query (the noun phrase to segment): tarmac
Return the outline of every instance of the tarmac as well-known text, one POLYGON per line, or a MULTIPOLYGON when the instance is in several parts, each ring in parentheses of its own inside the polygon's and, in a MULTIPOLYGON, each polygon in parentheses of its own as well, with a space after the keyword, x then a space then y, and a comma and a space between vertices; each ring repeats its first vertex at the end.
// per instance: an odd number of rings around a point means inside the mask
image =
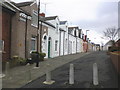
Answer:
POLYGON ((35 63, 30 65, 21 66, 15 67, 11 69, 10 70, 8 66, 7 69, 8 70, 2 73, 5 74, 5 77, 1 78, 0 79, 2 79, 2 88, 19 88, 25 85, 26 84, 27 84, 44 75, 45 75, 46 71, 51 70, 53 70, 65 64, 75 60, 86 55, 90 54, 92 52, 86 52, 88 53, 83 53, 71 54, 62 56, 58 56, 58 57, 46 59, 43 61, 39 63, 39 68, 35 68, 35 63))
POLYGON ((51 80, 47 78, 47 81, 46 78, 47 76, 45 75, 41 76, 43 77, 38 78, 30 83, 26 84, 25 86, 21 87, 22 89, 25 88, 43 88, 47 89, 52 88, 85 88, 87 89, 94 88, 93 90, 96 88, 111 88, 115 90, 120 87, 118 87, 119 85, 118 75, 113 65, 109 55, 104 51, 96 51, 84 56, 70 62, 63 65, 59 67, 54 70, 51 71, 51 75, 49 75, 49 77, 51 76, 51 80), (75 68, 72 70, 72 69, 70 70, 70 66, 72 66, 71 68, 75 68), (73 71, 73 72, 70 73, 70 71, 73 71), (74 78, 74 79, 72 78, 73 76, 74 78), (71 80, 70 78, 71 76, 71 80), (54 84, 53 82, 54 80, 54 84), (74 75, 73 73, 74 72, 74 75))

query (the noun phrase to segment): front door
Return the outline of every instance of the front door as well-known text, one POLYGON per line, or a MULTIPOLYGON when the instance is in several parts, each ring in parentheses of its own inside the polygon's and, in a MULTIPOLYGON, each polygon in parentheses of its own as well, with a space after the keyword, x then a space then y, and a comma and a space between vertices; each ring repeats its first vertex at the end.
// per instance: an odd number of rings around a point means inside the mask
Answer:
POLYGON ((50 58, 50 39, 48 42, 48 58, 50 58))

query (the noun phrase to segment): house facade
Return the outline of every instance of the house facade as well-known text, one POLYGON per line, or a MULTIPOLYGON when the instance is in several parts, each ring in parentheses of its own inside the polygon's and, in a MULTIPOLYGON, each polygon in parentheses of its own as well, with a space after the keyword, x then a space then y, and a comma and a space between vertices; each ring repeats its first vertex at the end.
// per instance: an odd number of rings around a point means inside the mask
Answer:
POLYGON ((48 47, 47 45, 48 49, 48 58, 51 58, 59 56, 59 32, 60 34, 59 29, 59 20, 58 16, 53 16, 49 17, 45 17, 45 21, 52 24, 54 26, 50 28, 48 28, 48 47))
POLYGON ((59 37, 60 35, 59 39, 59 43, 60 43, 59 47, 60 51, 59 49, 60 53, 60 55, 67 55, 68 53, 68 22, 66 21, 60 21, 60 30, 59 28, 60 32, 60 33, 59 37))
POLYGON ((80 31, 79 27, 68 27, 68 42, 69 40, 68 49, 69 54, 72 54, 81 52, 83 52, 79 50, 83 50, 80 48, 82 48, 82 44, 81 46, 82 42, 79 41, 82 41, 80 37, 81 33, 80 35, 80 31))
POLYGON ((87 36, 85 35, 83 35, 83 51, 86 52, 88 51, 88 47, 87 36))
POLYGON ((9 4, 9 2, 2 2, 4 3, 0 3, 1 7, 2 7, 2 11, 0 11, 0 19, 2 28, 0 28, 0 33, 1 31, 0 38, 1 46, 2 58, 3 62, 9 60, 9 59, 11 56, 11 37, 12 39, 11 35, 12 29, 11 27, 12 23, 12 19, 16 12, 16 8, 9 4))
POLYGON ((58 16, 53 16, 45 17, 45 15, 44 13, 40 14, 37 13, 38 7, 36 2, 27 2, 17 3, 9 2, 9 1, 2 4, 2 13, 0 13, 0 19, 2 22, 2 29, 0 29, 0 32, 2 32, 2 34, 0 34, 0 40, 1 46, 0 48, 2 52, 3 60, 8 60, 14 56, 18 56, 24 58, 29 58, 32 51, 36 51, 46 53, 46 57, 44 58, 51 58, 63 55, 73 54, 82 52, 86 52, 88 49, 88 47, 92 48, 90 43, 90 45, 89 46, 86 39, 87 37, 83 35, 83 33, 82 29, 79 29, 79 27, 68 27, 68 22, 66 21, 60 21, 58 16), (39 15, 39 26, 38 23, 38 16, 39 15))
POLYGON ((113 46, 114 42, 114 41, 111 40, 109 41, 103 46, 103 50, 108 50, 109 47, 113 46))

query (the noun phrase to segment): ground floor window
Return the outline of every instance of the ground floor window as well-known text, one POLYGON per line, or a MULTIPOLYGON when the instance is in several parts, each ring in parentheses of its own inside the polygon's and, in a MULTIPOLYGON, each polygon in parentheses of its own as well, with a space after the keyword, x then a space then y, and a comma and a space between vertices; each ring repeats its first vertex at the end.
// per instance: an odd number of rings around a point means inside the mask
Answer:
POLYGON ((55 44, 55 51, 57 51, 58 47, 58 41, 56 39, 55 44))
POLYGON ((67 42, 68 42, 66 38, 65 43, 65 48, 67 51, 67 42))
POLYGON ((0 51, 4 51, 4 41, 2 40, 0 40, 0 51))
POLYGON ((36 50, 36 37, 32 37, 31 40, 31 49, 32 51, 36 50))

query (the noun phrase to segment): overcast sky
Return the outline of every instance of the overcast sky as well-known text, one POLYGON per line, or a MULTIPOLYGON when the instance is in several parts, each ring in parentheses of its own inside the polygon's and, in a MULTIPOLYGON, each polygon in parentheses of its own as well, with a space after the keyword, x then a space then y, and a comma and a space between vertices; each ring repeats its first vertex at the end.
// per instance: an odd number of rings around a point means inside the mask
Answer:
MULTIPOLYGON (((103 39, 100 38, 103 37, 103 32, 106 28, 115 26, 117 29, 118 25, 118 1, 120 0, 40 0, 41 2, 41 8, 43 9, 40 11, 46 13, 46 16, 55 16, 55 15, 59 16, 59 19, 62 20, 67 20, 69 24, 69 26, 78 26, 82 29, 83 29, 84 34, 86 34, 86 30, 91 30, 87 32, 88 36, 92 42, 99 43, 100 45, 102 41, 104 44, 109 40, 103 39), (45 5, 46 3, 46 7, 45 9, 45 5)), ((11 1, 18 2, 29 1, 31 0, 13 0, 11 1)))

